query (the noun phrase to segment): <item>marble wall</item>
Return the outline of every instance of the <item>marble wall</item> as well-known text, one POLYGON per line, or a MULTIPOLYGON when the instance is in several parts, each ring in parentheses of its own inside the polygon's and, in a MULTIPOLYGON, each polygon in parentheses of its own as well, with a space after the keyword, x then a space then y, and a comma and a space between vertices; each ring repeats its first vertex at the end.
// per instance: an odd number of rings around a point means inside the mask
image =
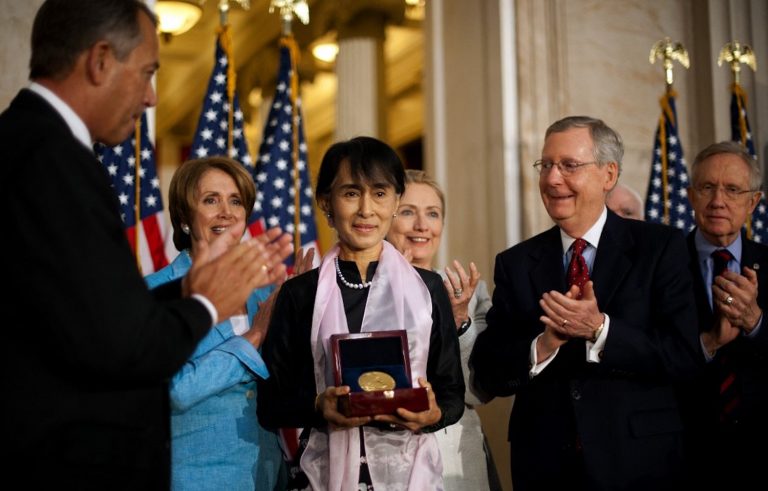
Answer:
POLYGON ((30 45, 29 41, 33 18, 43 0, 29 0, 25 1, 11 0, 0 0, 0 51, 0 109, 4 109, 8 105, 19 89, 27 84, 29 71, 28 66, 30 51, 30 45))

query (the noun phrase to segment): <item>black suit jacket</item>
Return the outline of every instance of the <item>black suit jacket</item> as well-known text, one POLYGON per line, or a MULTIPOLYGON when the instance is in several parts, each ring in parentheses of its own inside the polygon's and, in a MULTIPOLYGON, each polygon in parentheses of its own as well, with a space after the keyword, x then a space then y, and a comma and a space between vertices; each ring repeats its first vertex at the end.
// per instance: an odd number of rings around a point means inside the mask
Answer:
MULTIPOLYGON (((747 239, 742 235, 742 265, 754 269, 758 278, 758 304, 764 314, 758 330, 754 337, 740 336, 717 351, 714 359, 708 364, 695 381, 682 387, 688 441, 687 448, 694 480, 701 480, 700 485, 707 489, 715 489, 721 486, 738 486, 732 477, 737 477, 747 483, 763 478, 765 450, 753 451, 755 447, 762 448, 768 440, 768 314, 768 247, 747 239), (734 373, 740 400, 737 419, 720 424, 719 384, 724 370, 734 373)), ((711 329, 716 321, 707 293, 708 286, 701 273, 694 231, 689 234, 687 242, 690 255, 689 267, 693 278, 700 333, 711 329)))
POLYGON ((77 141, 58 113, 41 96, 23 89, 0 117, 0 148, 3 172, 2 207, 6 218, 4 274, 7 294, 2 298, 4 325, 2 364, 2 459, 9 473, 34 489, 53 483, 64 489, 160 489, 169 487, 169 419, 166 380, 178 370, 210 327, 211 318, 201 303, 191 299, 179 299, 179 282, 159 292, 172 300, 158 301, 147 290, 125 238, 117 203, 106 173, 92 151, 77 141))
POLYGON ((599 309, 610 317, 610 326, 600 363, 586 363, 585 340, 576 338, 563 345, 554 359, 539 375, 529 380, 529 355, 532 342, 543 330, 539 300, 545 291, 566 291, 562 246, 558 226, 500 253, 496 260, 493 305, 487 317, 488 329, 477 339, 471 361, 479 388, 495 396, 516 395, 508 430, 512 452, 513 481, 516 490, 546 489, 552 475, 583 458, 585 486, 590 489, 663 489, 671 485, 679 472, 681 423, 672 381, 692 376, 701 361, 697 342, 690 274, 686 269, 687 253, 682 233, 672 228, 621 218, 609 211, 597 250, 592 275, 599 309))

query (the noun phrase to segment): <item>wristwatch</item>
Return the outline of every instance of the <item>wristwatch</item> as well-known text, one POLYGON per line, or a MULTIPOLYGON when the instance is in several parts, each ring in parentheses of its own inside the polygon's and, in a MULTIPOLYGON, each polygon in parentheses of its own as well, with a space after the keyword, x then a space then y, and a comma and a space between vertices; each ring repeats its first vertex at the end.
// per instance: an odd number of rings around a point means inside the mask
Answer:
POLYGON ((469 316, 466 320, 462 321, 462 322, 459 326, 457 331, 457 335, 460 336, 462 335, 470 328, 471 324, 471 319, 469 316))
POLYGON ((593 331, 593 335, 591 339, 589 340, 593 343, 596 343, 604 327, 604 322, 603 322, 593 331))

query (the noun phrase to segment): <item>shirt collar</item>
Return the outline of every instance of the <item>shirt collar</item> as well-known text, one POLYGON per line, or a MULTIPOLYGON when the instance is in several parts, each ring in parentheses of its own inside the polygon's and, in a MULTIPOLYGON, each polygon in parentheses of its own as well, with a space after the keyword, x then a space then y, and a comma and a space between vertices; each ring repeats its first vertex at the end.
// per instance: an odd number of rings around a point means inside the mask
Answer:
MULTIPOLYGON (((724 249, 720 246, 711 244, 703 235, 698 227, 694 235, 695 246, 698 253, 700 263, 711 259, 712 252, 719 249, 724 249)), ((741 264, 742 252, 742 238, 740 233, 738 233, 734 242, 723 248, 729 251, 738 264, 741 264)))
POLYGON ((93 152, 93 142, 90 134, 84 122, 71 107, 52 91, 40 84, 35 82, 30 82, 29 89, 37 94, 45 100, 60 114, 75 137, 79 141, 93 152))
MULTIPOLYGON (((597 249, 601 234, 607 220, 607 208, 604 206, 601 214, 598 219, 586 233, 582 237, 588 244, 597 249)), ((564 253, 568 251, 573 243, 578 237, 572 237, 567 234, 561 229, 559 230, 564 253)))

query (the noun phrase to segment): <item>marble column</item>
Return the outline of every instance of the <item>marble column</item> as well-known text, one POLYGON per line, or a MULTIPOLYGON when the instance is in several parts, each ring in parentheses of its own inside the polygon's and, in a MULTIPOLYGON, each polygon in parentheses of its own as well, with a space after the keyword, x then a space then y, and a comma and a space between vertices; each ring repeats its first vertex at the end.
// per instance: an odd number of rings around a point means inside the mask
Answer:
POLYGON ((339 50, 336 60, 336 72, 338 80, 336 140, 347 139, 354 136, 365 135, 384 138, 386 133, 384 49, 385 29, 387 23, 400 23, 404 16, 404 2, 389 0, 368 0, 351 3, 340 4, 334 14, 339 50))

